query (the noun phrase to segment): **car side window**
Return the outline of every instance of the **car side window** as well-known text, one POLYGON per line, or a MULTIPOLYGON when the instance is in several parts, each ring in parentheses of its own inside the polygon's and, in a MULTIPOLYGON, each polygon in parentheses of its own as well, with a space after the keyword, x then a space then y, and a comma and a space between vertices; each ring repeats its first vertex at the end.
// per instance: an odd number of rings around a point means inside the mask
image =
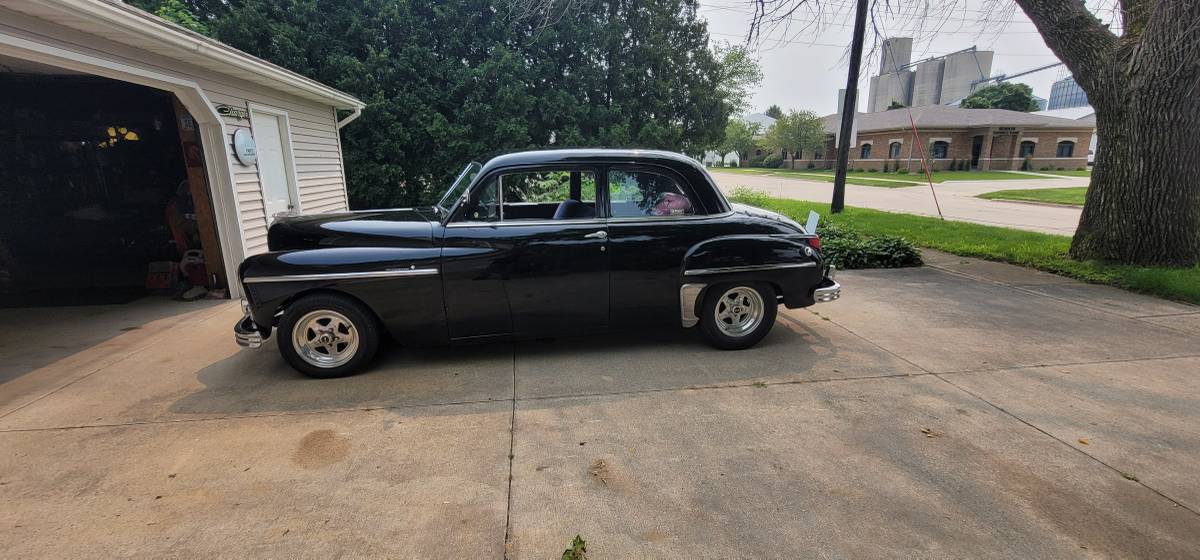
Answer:
POLYGON ((686 216, 696 214, 695 208, 684 189, 673 179, 666 175, 653 172, 612 169, 608 173, 608 179, 611 216, 615 218, 686 216))
POLYGON ((498 193, 498 184, 494 181, 473 191, 470 198, 465 206, 464 211, 458 214, 454 221, 459 222, 490 222, 499 221, 501 217, 500 199, 498 193))
POLYGON ((463 218, 467 221, 577 220, 596 218, 596 175, 593 171, 581 170, 537 170, 506 173, 492 177, 481 189, 475 202, 469 207, 463 218))

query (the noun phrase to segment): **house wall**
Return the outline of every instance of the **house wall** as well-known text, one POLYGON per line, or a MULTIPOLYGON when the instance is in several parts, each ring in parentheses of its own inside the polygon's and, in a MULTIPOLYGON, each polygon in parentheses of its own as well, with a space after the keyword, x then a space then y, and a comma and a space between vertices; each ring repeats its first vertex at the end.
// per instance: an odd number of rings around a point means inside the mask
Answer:
MULTIPOLYGON (((0 32, 43 44, 195 82, 214 105, 226 104, 248 112, 251 103, 287 111, 300 210, 306 213, 340 211, 348 208, 338 134, 333 107, 269 88, 244 80, 180 62, 174 59, 52 23, 0 7, 0 32)), ((223 149, 229 156, 229 173, 234 189, 241 240, 222 238, 222 244, 239 243, 245 256, 265 251, 267 224, 257 166, 242 166, 232 155, 232 135, 237 129, 250 126, 250 120, 224 116, 223 149)), ((217 189, 222 182, 209 179, 210 189, 217 189)))
MULTIPOLYGON (((925 129, 921 130, 921 140, 924 145, 924 157, 931 157, 933 141, 949 141, 946 158, 930 159, 933 170, 947 170, 957 161, 970 160, 973 136, 985 135, 978 169, 1020 170, 1024 160, 1018 156, 1020 142, 1026 140, 1036 141, 1036 145, 1031 164, 1033 171, 1049 168, 1074 169, 1087 166, 1087 155, 1093 131, 1087 129, 1044 130, 999 129, 925 129), (1073 139, 1076 143, 1073 158, 1060 158, 1056 156, 1058 142, 1062 139, 1073 139), (992 135, 990 153, 986 137, 992 135)), ((850 148, 849 168, 882 170, 886 164, 889 169, 906 168, 911 172, 921 171, 922 150, 914 147, 910 130, 859 132, 856 144, 850 148), (902 143, 899 158, 889 158, 889 145, 894 141, 902 143), (866 142, 872 145, 870 159, 861 159, 861 148, 866 142)), ((817 169, 832 167, 836 157, 836 147, 831 136, 827 141, 822 159, 813 159, 811 153, 804 153, 801 158, 787 161, 788 168, 805 169, 810 163, 817 169)))

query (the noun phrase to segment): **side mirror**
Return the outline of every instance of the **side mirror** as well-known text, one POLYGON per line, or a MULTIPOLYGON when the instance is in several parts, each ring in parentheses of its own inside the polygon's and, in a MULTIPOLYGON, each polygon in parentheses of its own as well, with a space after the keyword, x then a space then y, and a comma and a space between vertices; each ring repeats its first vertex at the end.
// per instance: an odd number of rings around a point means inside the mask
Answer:
POLYGON ((819 214, 814 211, 810 210, 805 225, 805 232, 808 234, 815 234, 819 221, 819 214))

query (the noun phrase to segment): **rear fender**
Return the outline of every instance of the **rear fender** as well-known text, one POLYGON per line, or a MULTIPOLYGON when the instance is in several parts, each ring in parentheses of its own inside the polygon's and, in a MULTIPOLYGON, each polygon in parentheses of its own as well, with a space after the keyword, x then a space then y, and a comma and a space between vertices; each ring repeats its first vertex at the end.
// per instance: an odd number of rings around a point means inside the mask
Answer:
POLYGON ((823 264, 820 253, 806 242, 806 236, 793 236, 733 235, 713 238, 699 243, 686 252, 680 273, 683 321, 687 326, 689 310, 693 318, 698 317, 698 306, 704 297, 704 292, 709 286, 732 282, 763 282, 771 284, 789 309, 813 304, 813 291, 822 279, 823 264))

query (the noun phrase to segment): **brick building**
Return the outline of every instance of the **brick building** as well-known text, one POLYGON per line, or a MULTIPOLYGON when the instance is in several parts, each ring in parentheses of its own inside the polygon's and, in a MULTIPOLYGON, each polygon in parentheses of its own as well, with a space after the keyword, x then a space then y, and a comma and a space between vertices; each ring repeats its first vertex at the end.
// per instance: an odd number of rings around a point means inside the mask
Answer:
MULTIPOLYGON (((857 135, 850 151, 849 168, 856 169, 906 168, 913 172, 920 172, 922 155, 928 158, 934 170, 944 170, 966 161, 971 170, 1072 169, 1086 167, 1088 151, 1095 126, 1094 117, 1076 120, 998 109, 963 109, 955 107, 933 106, 910 109, 923 150, 915 147, 913 130, 909 118, 909 110, 901 109, 857 115, 857 135)), ((791 155, 784 166, 802 169, 807 167, 824 168, 832 167, 836 157, 835 133, 840 123, 840 115, 834 114, 823 118, 827 139, 823 149, 791 155)))

